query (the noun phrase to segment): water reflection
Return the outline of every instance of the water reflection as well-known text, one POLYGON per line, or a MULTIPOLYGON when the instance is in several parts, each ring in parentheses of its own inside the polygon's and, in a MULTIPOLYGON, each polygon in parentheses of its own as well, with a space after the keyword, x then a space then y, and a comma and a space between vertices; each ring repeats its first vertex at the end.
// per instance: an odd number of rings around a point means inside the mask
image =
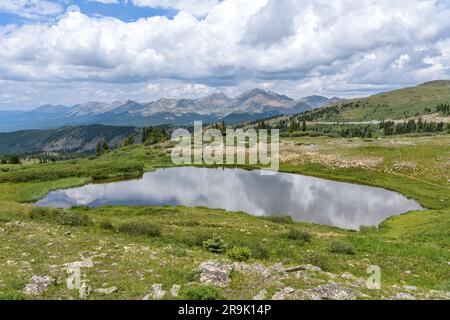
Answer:
POLYGON ((92 207, 104 205, 162 205, 205 206, 211 208, 220 208, 232 211, 243 211, 257 216, 268 215, 276 216, 289 215, 298 221, 306 221, 352 229, 357 229, 361 226, 375 226, 390 216, 413 210, 422 209, 418 203, 399 194, 384 189, 345 183, 298 175, 284 173, 268 176, 261 176, 259 171, 249 171, 238 169, 215 169, 184 167, 180 168, 160 169, 144 175, 141 179, 102 184, 92 184, 77 188, 54 191, 36 205, 67 208, 77 205, 86 205, 92 207))

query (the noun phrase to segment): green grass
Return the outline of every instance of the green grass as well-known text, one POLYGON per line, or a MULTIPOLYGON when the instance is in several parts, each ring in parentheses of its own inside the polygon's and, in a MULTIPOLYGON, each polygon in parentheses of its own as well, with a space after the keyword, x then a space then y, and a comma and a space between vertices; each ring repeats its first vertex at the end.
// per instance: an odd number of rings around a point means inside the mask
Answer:
MULTIPOLYGON (((255 262, 268 266, 278 263, 288 266, 310 263, 335 274, 350 272, 356 276, 365 278, 368 265, 380 265, 382 272, 383 290, 379 292, 364 292, 374 298, 391 295, 393 285, 414 285, 423 291, 431 289, 449 291, 450 232, 449 173, 449 140, 445 137, 397 138, 375 140, 368 142, 358 139, 336 139, 303 137, 286 139, 282 147, 283 152, 301 153, 305 146, 314 145, 314 151, 320 154, 338 154, 342 159, 364 157, 381 157, 382 161, 373 169, 332 167, 328 163, 282 162, 281 169, 285 171, 383 187, 400 192, 416 200, 432 210, 412 212, 389 218, 377 228, 365 228, 358 232, 307 223, 297 223, 286 217, 255 217, 246 214, 201 208, 137 206, 107 206, 96 208, 77 207, 67 210, 34 209, 27 202, 36 200, 52 190, 85 184, 94 181, 99 165, 114 169, 108 176, 113 179, 123 177, 121 168, 135 168, 137 163, 145 172, 170 165, 167 146, 148 148, 137 146, 123 148, 93 160, 73 160, 47 165, 14 166, 0 174, 0 190, 0 241, 2 248, 0 255, 0 299, 20 299, 24 297, 21 291, 33 274, 49 274, 64 281, 66 275, 62 270, 62 264, 79 260, 83 257, 94 257, 95 267, 82 270, 92 287, 117 286, 119 291, 109 296, 103 296, 93 292, 91 299, 141 299, 153 283, 162 283, 167 290, 174 284, 182 285, 181 298, 204 298, 251 299, 263 286, 271 293, 277 289, 275 285, 260 278, 233 272, 230 287, 214 289, 198 285, 188 286, 189 282, 199 282, 197 268, 201 262, 210 260, 255 262), (393 170, 397 161, 413 161, 416 165, 415 169, 404 168, 393 170), (17 182, 24 172, 32 173, 33 181, 17 182), (73 168, 82 168, 82 174, 78 172, 72 177, 73 168), (58 178, 66 168, 65 178, 58 178), (26 222, 16 226, 15 221, 26 222)), ((77 298, 77 292, 67 290, 63 281, 50 287, 44 295, 36 298, 53 299, 77 298)), ((283 282, 301 289, 313 285, 291 277, 283 282)))
POLYGON ((392 119, 401 119, 426 114, 425 108, 429 108, 436 113, 435 106, 440 103, 447 103, 450 99, 450 81, 444 81, 439 83, 434 83, 401 89, 378 94, 365 98, 358 98, 345 101, 342 105, 338 105, 337 112, 332 112, 328 113, 324 111, 333 109, 333 107, 323 108, 310 112, 319 117, 315 120, 338 121, 362 121, 392 119), (352 101, 353 106, 345 106, 352 101))

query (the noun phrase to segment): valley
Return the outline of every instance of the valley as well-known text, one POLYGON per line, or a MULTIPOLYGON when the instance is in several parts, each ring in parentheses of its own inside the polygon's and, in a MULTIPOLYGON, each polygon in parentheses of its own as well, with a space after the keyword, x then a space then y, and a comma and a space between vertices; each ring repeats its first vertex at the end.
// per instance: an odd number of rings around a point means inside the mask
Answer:
POLYGON ((250 299, 254 297, 272 299, 443 299, 448 298, 448 263, 450 259, 448 230, 450 230, 449 135, 413 137, 391 137, 370 140, 357 138, 297 137, 281 139, 281 171, 316 176, 329 179, 375 186, 397 191, 417 201, 429 210, 414 211, 387 219, 377 228, 363 228, 358 232, 309 223, 295 222, 287 218, 254 217, 242 212, 231 212, 203 207, 188 208, 177 206, 105 206, 96 208, 76 207, 68 210, 37 208, 27 202, 38 200, 52 190, 82 185, 98 180, 138 176, 161 167, 170 167, 170 142, 143 147, 138 145, 123 147, 91 160, 83 159, 36 165, 10 165, 0 173, 0 237, 3 248, 1 259, 0 295, 2 299, 36 298, 41 299, 152 299, 156 298, 175 299, 250 299), (85 290, 71 290, 66 287, 67 264, 76 262, 86 265, 81 271, 85 290), (381 291, 366 288, 367 269, 373 265, 380 266, 382 277, 381 291), (26 295, 23 288, 31 288, 35 274, 52 278, 41 292, 26 295))

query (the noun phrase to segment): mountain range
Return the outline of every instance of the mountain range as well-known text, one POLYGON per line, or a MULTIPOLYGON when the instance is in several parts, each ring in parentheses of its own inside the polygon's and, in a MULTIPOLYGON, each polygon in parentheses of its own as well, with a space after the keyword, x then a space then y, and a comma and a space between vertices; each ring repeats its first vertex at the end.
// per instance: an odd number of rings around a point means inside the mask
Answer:
POLYGON ((274 92, 260 89, 252 89, 234 98, 229 97, 221 93, 215 93, 208 96, 196 99, 172 99, 164 98, 148 103, 141 103, 130 100, 123 102, 116 101, 111 103, 93 102, 71 106, 57 105, 44 105, 30 111, 0 111, 0 132, 30 129, 46 129, 67 126, 94 124, 126 126, 147 126, 168 124, 173 125, 189 125, 195 120, 200 120, 206 123, 221 121, 232 123, 255 120, 278 115, 290 115, 317 108, 343 100, 335 97, 330 99, 322 96, 310 96, 297 100, 288 97, 274 92))

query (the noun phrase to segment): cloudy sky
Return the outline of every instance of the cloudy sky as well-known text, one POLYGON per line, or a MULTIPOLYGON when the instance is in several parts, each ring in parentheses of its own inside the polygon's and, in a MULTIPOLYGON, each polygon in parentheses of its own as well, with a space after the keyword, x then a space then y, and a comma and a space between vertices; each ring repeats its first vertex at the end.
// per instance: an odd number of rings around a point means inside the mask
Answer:
POLYGON ((430 80, 450 78, 450 0, 167 0, 0 0, 0 109, 29 109, 44 104, 73 104, 95 100, 102 101, 125 100, 151 101, 163 97, 196 97, 219 91, 233 96, 245 90, 256 87, 272 90, 296 98, 312 94, 347 97, 360 96, 415 84, 430 80))

